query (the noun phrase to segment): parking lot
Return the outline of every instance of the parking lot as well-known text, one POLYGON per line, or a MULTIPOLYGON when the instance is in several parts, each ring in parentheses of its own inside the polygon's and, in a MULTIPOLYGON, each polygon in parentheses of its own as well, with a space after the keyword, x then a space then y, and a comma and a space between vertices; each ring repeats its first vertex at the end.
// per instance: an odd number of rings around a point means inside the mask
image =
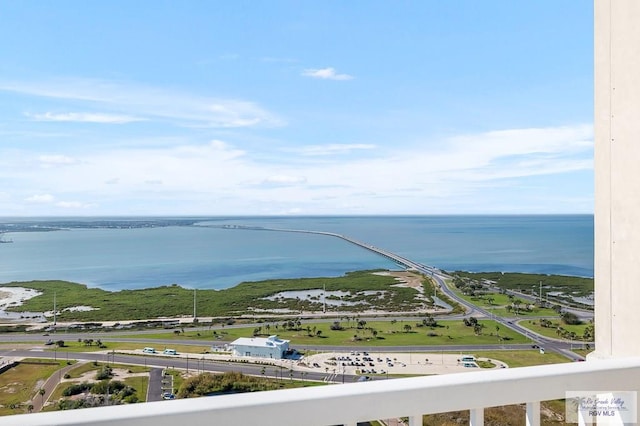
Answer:
MULTIPOLYGON (((305 357, 303 361, 305 367, 316 371, 321 370, 329 372, 352 374, 374 374, 383 375, 414 374, 423 375, 478 371, 480 369, 475 362, 463 362, 464 354, 426 353, 402 353, 353 351, 351 352, 331 352, 317 354, 305 357)), ((506 364, 496 360, 490 360, 497 366, 494 368, 507 368, 506 364)))

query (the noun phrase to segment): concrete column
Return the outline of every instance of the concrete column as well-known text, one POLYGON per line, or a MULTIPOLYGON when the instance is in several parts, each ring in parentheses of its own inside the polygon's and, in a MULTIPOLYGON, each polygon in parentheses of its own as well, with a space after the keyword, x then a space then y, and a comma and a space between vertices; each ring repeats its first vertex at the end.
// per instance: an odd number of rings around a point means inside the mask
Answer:
POLYGON ((640 356, 640 344, 635 327, 640 317, 640 0, 594 0, 595 102, 594 120, 595 142, 595 294, 596 352, 589 358, 602 358, 632 356, 640 356))

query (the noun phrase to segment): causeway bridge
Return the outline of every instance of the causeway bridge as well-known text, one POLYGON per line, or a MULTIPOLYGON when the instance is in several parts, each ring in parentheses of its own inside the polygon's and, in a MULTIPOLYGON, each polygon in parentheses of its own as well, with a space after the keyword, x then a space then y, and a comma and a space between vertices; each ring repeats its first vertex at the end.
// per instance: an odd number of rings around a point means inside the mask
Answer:
POLYGON ((417 271, 427 275, 433 276, 435 274, 443 272, 437 268, 419 263, 413 261, 397 254, 341 234, 331 232, 295 229, 274 228, 255 226, 233 225, 209 225, 209 227, 215 227, 227 229, 234 229, 266 231, 289 232, 312 234, 323 235, 338 238, 393 261, 398 264, 408 269, 417 271))

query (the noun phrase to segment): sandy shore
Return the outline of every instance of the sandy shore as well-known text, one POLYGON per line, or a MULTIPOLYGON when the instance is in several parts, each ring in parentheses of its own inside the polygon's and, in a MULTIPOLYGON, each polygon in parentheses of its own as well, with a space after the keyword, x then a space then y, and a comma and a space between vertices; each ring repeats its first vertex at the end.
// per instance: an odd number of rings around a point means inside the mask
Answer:
POLYGON ((18 287, 0 287, 0 311, 2 311, 9 307, 18 306, 22 305, 24 301, 42 294, 42 293, 36 290, 18 287))

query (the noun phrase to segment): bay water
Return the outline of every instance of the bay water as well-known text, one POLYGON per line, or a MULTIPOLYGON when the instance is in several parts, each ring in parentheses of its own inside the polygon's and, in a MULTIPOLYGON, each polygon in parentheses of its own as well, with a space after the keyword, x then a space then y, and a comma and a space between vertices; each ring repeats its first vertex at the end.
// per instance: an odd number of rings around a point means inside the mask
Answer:
MULTIPOLYGON (((519 216, 395 216, 335 217, 225 217, 199 218, 193 225, 119 228, 93 227, 91 218, 73 219, 75 223, 85 221, 88 226, 48 232, 10 232, 4 235, 14 243, 0 245, 0 282, 61 279, 111 290, 145 288, 176 283, 187 288, 218 289, 231 287, 241 282, 280 278, 339 276, 348 271, 371 269, 398 269, 398 265, 380 256, 335 237, 313 234, 224 228, 241 226, 322 231, 342 234, 398 254, 411 260, 447 270, 525 272, 593 277, 593 215, 523 215, 519 216)), ((46 224, 47 220, 29 219, 30 223, 46 224)), ((151 223, 159 218, 139 218, 151 223)))

